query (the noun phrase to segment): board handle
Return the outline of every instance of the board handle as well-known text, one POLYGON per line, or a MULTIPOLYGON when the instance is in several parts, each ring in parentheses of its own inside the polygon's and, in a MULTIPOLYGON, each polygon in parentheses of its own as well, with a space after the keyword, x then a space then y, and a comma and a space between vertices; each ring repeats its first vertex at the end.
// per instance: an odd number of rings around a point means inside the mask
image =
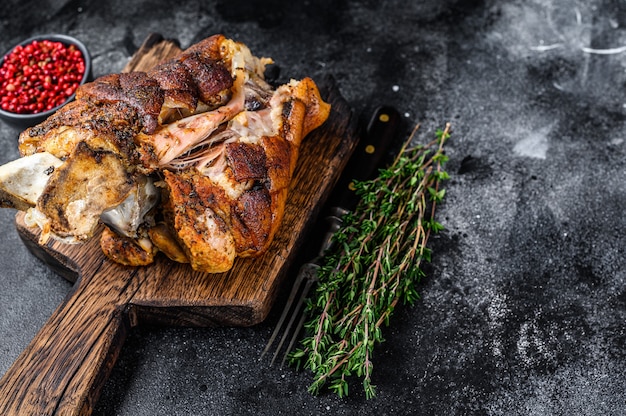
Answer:
POLYGON ((0 415, 9 416, 38 415, 89 415, 117 358, 131 326, 128 303, 142 279, 140 268, 126 268, 105 260, 88 270, 81 270, 73 289, 28 346, 16 360, 0 381, 0 415))

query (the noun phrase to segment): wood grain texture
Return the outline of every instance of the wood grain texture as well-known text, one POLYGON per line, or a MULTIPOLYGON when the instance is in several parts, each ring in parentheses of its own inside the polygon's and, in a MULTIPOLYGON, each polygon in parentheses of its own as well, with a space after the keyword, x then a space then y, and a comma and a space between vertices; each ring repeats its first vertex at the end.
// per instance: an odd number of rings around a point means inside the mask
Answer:
MULTIPOLYGON (((75 284, 70 293, 0 381, 0 415, 89 415, 114 364, 129 330, 143 322, 155 322, 168 325, 203 326, 227 325, 248 326, 261 322, 267 316, 285 275, 357 143, 356 120, 332 79, 318 81, 322 95, 332 106, 331 114, 326 123, 304 140, 292 182, 283 221, 269 250, 258 259, 238 259, 230 272, 219 274, 193 272, 187 265, 176 264, 162 257, 150 266, 137 268, 126 267, 109 261, 100 250, 97 236, 85 244, 69 245, 53 240, 41 247, 38 242, 39 232, 24 225, 23 215, 18 214, 16 222, 20 236, 33 253, 75 284)), ((181 51, 174 42, 152 34, 127 65, 126 70, 144 70, 181 51)))

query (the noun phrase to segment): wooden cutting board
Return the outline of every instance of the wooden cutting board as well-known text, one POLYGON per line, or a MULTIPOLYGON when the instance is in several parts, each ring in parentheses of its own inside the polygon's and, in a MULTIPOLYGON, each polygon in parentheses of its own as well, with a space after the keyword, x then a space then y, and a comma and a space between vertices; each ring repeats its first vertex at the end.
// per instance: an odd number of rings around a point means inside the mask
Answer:
MULTIPOLYGON (((288 269, 357 143, 356 119, 331 79, 316 80, 324 97, 332 106, 331 115, 323 126, 309 135, 302 144, 300 157, 291 186, 283 222, 268 252, 258 259, 238 259, 232 271, 221 274, 194 273, 187 265, 176 264, 162 257, 151 266, 132 268, 110 262, 101 252, 97 236, 84 245, 66 245, 54 240, 43 246, 38 243, 39 231, 25 227, 22 214, 18 214, 16 221, 19 234, 33 253, 75 284, 66 298, 0 381, 0 414, 4 416, 15 415, 89 415, 118 356, 129 330, 143 323, 155 323, 176 326, 250 326, 263 321, 270 309, 288 269)), ((145 70, 180 51, 176 43, 151 34, 130 62, 125 70, 145 70)))

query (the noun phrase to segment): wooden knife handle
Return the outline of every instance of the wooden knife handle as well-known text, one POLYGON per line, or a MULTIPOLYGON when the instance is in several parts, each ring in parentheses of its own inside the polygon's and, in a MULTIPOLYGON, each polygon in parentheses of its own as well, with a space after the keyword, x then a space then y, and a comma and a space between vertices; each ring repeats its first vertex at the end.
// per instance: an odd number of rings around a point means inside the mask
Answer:
POLYGON ((143 280, 142 268, 126 268, 104 260, 91 270, 81 270, 81 276, 70 293, 0 381, 0 414, 5 416, 42 415, 90 415, 96 400, 117 358, 131 324, 131 318, 125 300, 130 299, 143 280))

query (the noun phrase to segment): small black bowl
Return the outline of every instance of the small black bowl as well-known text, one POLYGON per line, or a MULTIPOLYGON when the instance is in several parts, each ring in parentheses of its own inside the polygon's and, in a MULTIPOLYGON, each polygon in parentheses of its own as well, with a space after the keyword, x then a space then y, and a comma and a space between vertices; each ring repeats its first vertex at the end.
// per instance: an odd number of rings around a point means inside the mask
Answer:
MULTIPOLYGON (((60 42, 67 46, 73 45, 81 51, 85 62, 85 71, 82 79, 80 83, 81 85, 92 80, 92 68, 91 57, 88 50, 84 44, 77 39, 70 36, 59 34, 48 34, 31 37, 27 39, 11 48, 8 52, 3 55, 0 65, 3 63, 7 55, 11 53, 18 45, 25 46, 35 41, 39 41, 48 40, 56 42, 60 42)), ((25 129, 33 126, 43 121, 55 112, 61 107, 74 99, 75 94, 72 94, 64 103, 58 106, 44 112, 27 114, 9 112, 0 108, 0 118, 7 124, 18 129, 25 129)))

